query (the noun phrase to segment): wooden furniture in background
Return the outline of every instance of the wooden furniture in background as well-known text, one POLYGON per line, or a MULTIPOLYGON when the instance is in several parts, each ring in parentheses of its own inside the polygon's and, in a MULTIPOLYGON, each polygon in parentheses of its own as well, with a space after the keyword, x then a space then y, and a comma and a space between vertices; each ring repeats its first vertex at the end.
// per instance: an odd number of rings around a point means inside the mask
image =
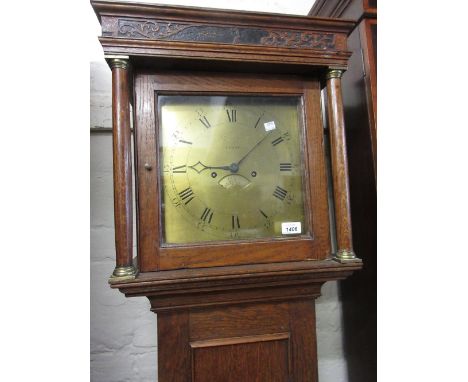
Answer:
POLYGON ((348 68, 342 79, 344 114, 346 129, 347 154, 349 170, 350 197, 353 244, 355 250, 364 263, 364 269, 350 278, 340 283, 344 320, 344 348, 348 366, 349 382, 374 382, 377 378, 377 220, 376 204, 377 147, 377 0, 317 0, 308 15, 323 17, 334 17, 356 20, 356 26, 348 36, 348 47, 352 54, 349 61, 348 68))
POLYGON ((341 77, 350 56, 345 39, 354 26, 352 22, 270 14, 97 1, 91 3, 102 26, 101 43, 113 73, 114 157, 115 216, 117 251, 116 270, 110 280, 111 288, 117 288, 128 296, 147 296, 152 310, 158 314, 158 382, 198 381, 263 381, 318 381, 315 317, 315 301, 324 282, 343 279, 362 268, 362 261, 356 257, 352 246, 348 173, 341 92, 341 77), (163 246, 161 239, 161 203, 158 128, 155 100, 159 92, 177 94, 296 95, 305 102, 304 162, 305 194, 309 229, 307 234, 290 238, 203 243, 195 245, 163 246), (325 163, 323 127, 321 119, 320 92, 325 83, 328 89, 330 128, 334 137, 331 150, 333 160, 334 200, 337 207, 338 251, 331 254, 325 163), (128 105, 133 92, 134 120, 138 258, 133 265, 129 263, 132 253, 128 233, 132 214, 131 187, 128 105))
MULTIPOLYGON (((345 90, 355 89, 352 97, 347 98, 344 93, 344 108, 363 108, 367 114, 368 121, 363 122, 367 125, 373 161, 373 169, 375 177, 377 173, 377 0, 317 0, 309 12, 309 16, 339 18, 356 20, 356 26, 348 38, 348 46, 354 57, 351 57, 349 67, 343 80, 345 90)), ((363 121, 356 120, 361 126, 363 121)))

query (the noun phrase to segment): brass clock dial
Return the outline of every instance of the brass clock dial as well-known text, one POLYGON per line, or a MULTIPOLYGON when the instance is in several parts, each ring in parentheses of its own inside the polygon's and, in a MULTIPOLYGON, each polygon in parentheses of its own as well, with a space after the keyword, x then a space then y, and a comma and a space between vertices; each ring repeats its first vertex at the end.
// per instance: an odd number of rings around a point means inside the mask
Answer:
POLYGON ((287 237, 291 235, 306 234, 308 229, 304 211, 304 192, 302 148, 302 110, 300 97, 268 96, 230 96, 167 95, 157 97, 160 122, 160 152, 162 208, 162 234, 164 244, 179 244, 212 241, 259 239, 287 237))

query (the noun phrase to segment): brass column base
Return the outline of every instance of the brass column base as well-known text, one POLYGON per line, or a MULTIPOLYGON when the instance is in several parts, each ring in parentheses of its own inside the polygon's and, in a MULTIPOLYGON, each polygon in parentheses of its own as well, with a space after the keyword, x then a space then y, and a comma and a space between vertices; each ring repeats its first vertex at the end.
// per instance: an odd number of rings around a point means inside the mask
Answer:
POLYGON ((356 257, 356 256, 353 250, 347 249, 339 249, 333 258, 333 260, 334 260, 341 263, 358 262, 362 262, 362 260, 356 257))
POLYGON ((128 280, 132 280, 136 278, 136 276, 138 273, 135 267, 133 266, 117 266, 109 279, 109 283, 115 283, 128 280))

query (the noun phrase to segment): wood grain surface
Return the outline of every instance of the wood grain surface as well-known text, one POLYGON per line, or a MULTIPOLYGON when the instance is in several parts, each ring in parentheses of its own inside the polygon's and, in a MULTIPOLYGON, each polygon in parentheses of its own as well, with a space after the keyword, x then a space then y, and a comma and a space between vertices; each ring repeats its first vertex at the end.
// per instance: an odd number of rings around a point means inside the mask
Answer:
POLYGON ((377 37, 377 20, 373 18, 364 18, 359 25, 360 39, 362 47, 364 68, 365 72, 364 78, 366 87, 366 93, 367 107, 369 122, 369 131, 371 142, 374 172, 375 181, 377 178, 377 37))
POLYGON ((327 80, 327 92, 328 116, 330 133, 331 155, 333 182, 336 222, 336 233, 338 250, 353 250, 350 208, 349 186, 346 139, 345 130, 340 78, 331 78, 327 80))
POLYGON ((211 62, 264 63, 273 63, 279 66, 285 64, 306 66, 310 69, 318 67, 325 68, 329 66, 345 68, 349 55, 346 49, 346 36, 355 24, 351 21, 315 18, 310 17, 260 13, 230 10, 205 9, 193 7, 167 6, 160 6, 153 4, 135 4, 120 2, 91 1, 102 26, 102 36, 100 40, 106 54, 122 54, 134 56, 145 56, 155 62, 165 58, 174 62, 182 60, 191 61, 196 59, 211 62))
POLYGON ((288 312, 288 303, 269 304, 229 306, 222 310, 213 308, 192 312, 190 319, 190 325, 191 339, 195 341, 204 340, 209 340, 224 337, 235 337, 273 333, 281 333, 287 331, 289 327, 288 312), (261 328, 257 323, 262 322, 261 328))
POLYGON ((114 218, 115 230, 116 266, 128 266, 132 265, 133 257, 133 210, 132 187, 132 169, 131 146, 129 90, 129 73, 128 69, 117 67, 112 67, 112 108, 113 140, 113 166, 114 188, 114 218))
POLYGON ((240 304, 234 306, 197 309, 183 309, 168 313, 158 313, 158 337, 159 381, 211 381, 215 382, 236 381, 258 382, 285 381, 318 381, 316 358, 317 353, 316 344, 314 298, 302 299, 303 300, 276 303, 240 304))
POLYGON ((192 382, 222 381, 225 382, 288 382, 290 373, 289 366, 289 343, 288 339, 278 339, 273 337, 268 340, 258 340, 254 343, 250 337, 250 340, 234 344, 219 344, 208 347, 196 348, 192 349, 193 353, 192 360, 193 373, 192 382))

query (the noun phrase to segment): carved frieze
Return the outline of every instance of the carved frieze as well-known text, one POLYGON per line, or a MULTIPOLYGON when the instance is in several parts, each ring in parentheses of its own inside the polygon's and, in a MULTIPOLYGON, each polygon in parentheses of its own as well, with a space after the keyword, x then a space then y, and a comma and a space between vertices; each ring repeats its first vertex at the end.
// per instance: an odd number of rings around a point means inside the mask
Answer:
POLYGON ((121 19, 118 22, 116 33, 109 31, 104 35, 113 35, 117 37, 150 40, 161 40, 191 42, 216 43, 243 45, 254 45, 289 48, 331 50, 336 49, 335 42, 335 35, 331 33, 325 33, 301 31, 295 31, 254 27, 226 26, 190 24, 153 20, 121 19))

